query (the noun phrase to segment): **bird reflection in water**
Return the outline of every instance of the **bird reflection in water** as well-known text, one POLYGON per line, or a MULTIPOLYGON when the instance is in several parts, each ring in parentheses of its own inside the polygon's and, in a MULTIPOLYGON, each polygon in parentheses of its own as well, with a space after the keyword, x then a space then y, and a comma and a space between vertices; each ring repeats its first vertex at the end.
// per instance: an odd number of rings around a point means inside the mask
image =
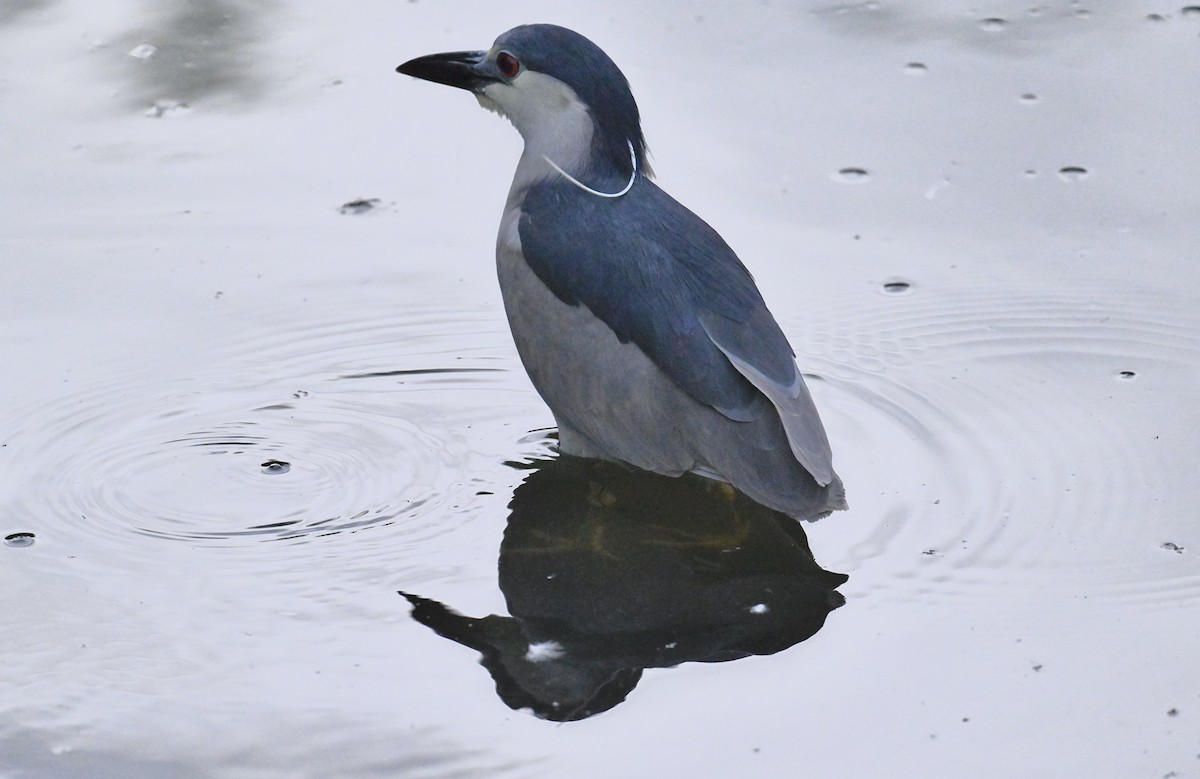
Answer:
POLYGON ((433 600, 402 591, 416 620, 446 638, 479 651, 501 699, 513 709, 529 708, 539 717, 556 721, 580 721, 624 702, 647 668, 671 667, 686 662, 721 662, 779 652, 813 636, 824 624, 828 613, 845 603, 836 589, 849 577, 821 569, 814 560, 801 524, 788 516, 755 503, 723 483, 692 475, 670 478, 607 462, 565 457, 540 462, 515 492, 499 556, 499 582, 511 616, 466 617, 433 600))

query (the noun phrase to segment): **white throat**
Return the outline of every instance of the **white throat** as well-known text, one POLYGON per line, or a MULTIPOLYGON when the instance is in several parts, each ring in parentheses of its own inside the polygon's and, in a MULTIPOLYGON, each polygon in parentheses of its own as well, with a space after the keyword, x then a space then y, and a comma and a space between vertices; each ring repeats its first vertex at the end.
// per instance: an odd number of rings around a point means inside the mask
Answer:
POLYGON ((510 84, 498 83, 489 85, 476 95, 481 105, 508 118, 524 139, 524 150, 514 177, 512 193, 522 191, 534 182, 560 173, 546 159, 552 160, 560 170, 578 178, 589 160, 594 130, 594 123, 584 103, 572 89, 557 79, 537 72, 523 71, 510 84))

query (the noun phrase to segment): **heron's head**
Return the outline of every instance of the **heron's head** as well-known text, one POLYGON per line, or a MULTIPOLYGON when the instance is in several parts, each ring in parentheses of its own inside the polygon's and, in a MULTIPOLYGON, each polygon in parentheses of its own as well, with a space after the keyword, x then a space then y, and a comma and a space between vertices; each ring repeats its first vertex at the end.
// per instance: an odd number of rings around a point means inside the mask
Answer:
POLYGON ((639 172, 649 173, 638 108, 624 75, 604 51, 582 35, 562 27, 546 24, 523 25, 503 33, 487 51, 466 51, 427 55, 407 62, 397 68, 399 73, 472 91, 483 106, 508 117, 523 137, 528 150, 553 157, 558 164, 575 169, 598 168, 629 177, 635 163, 639 172))

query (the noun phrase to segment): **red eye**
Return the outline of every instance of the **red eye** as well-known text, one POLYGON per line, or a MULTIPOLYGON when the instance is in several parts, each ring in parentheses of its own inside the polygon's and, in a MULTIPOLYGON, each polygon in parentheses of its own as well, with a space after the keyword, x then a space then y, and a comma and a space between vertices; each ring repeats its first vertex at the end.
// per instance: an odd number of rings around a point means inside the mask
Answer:
POLYGON ((519 61, 512 55, 505 51, 501 51, 496 58, 496 64, 501 74, 507 78, 514 78, 518 73, 521 66, 519 61))

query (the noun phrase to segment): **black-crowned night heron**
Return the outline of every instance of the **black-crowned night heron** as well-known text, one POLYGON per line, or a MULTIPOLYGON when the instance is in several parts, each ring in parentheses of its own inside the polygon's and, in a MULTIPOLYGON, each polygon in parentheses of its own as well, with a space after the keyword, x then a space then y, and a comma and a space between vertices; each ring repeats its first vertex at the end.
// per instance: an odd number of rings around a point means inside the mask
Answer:
POLYGON ((560 450, 566 454, 612 460, 671 476, 693 471, 725 480, 760 503, 798 518, 815 518, 846 506, 843 485, 834 471, 828 439, 785 336, 767 308, 750 274, 718 233, 651 181, 639 112, 625 76, 602 50, 578 33, 555 25, 520 25, 500 36, 489 50, 435 54, 414 59, 396 68, 400 73, 471 91, 482 105, 509 118, 525 141, 501 220, 496 251, 501 292, 518 351, 531 380, 552 411, 558 426, 560 450))

